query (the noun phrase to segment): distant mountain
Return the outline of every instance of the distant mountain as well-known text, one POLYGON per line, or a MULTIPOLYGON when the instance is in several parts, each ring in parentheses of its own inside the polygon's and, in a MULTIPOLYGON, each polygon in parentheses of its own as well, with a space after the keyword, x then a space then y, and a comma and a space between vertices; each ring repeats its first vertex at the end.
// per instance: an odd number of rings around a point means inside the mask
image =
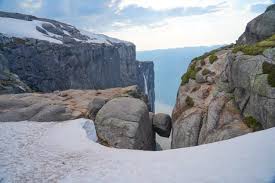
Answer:
POLYGON ((156 112, 164 112, 171 113, 172 107, 175 103, 177 91, 180 83, 180 79, 182 74, 186 71, 189 64, 193 58, 201 55, 204 53, 220 47, 219 44, 215 46, 210 46, 190 47, 169 49, 157 50, 145 51, 141 51, 137 52, 137 60, 144 61, 154 61, 155 73, 155 82, 156 108, 156 112))

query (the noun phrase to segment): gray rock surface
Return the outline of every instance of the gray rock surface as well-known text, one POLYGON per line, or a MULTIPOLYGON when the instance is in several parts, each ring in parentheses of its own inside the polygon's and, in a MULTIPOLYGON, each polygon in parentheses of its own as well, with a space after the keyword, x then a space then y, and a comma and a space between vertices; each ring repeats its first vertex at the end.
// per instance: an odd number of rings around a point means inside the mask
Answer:
POLYGON ((153 62, 142 62, 136 61, 136 54, 135 45, 131 43, 108 37, 104 35, 98 35, 106 42, 98 43, 88 36, 84 34, 76 28, 70 25, 52 20, 34 17, 34 16, 12 13, 0 12, 0 17, 6 17, 28 21, 32 21, 36 20, 44 22, 41 27, 36 27, 35 31, 39 32, 46 37, 59 41, 64 44, 58 44, 42 40, 31 38, 22 38, 8 37, 0 33, 0 52, 6 59, 8 63, 7 66, 10 72, 18 76, 23 83, 30 87, 33 91, 46 92, 51 92, 56 90, 79 89, 102 89, 118 87, 124 87, 134 85, 138 85, 141 90, 148 95, 150 106, 150 111, 154 111, 154 67, 153 62), (53 36, 48 35, 53 34, 53 36))
POLYGON ((95 97, 88 105, 88 115, 90 119, 95 120, 96 116, 96 115, 101 108, 106 104, 108 100, 106 98, 100 97, 95 97))
POLYGON ((194 146, 198 145, 199 135, 201 127, 202 121, 202 111, 196 111, 188 115, 182 115, 177 121, 173 123, 172 138, 171 147, 172 149, 186 147, 194 146))
MULTIPOLYGON (((267 81, 267 75, 263 73, 262 68, 263 62, 272 63, 275 61, 260 55, 258 56, 246 56, 242 55, 236 56, 235 54, 235 59, 228 62, 228 69, 231 68, 231 71, 226 71, 232 74, 229 74, 229 83, 232 89, 234 87, 234 93, 236 101, 243 114, 246 116, 253 116, 256 120, 262 124, 265 129, 270 128, 275 126, 275 116, 274 112, 275 106, 275 88, 270 86, 267 81)), ((234 57, 234 55, 230 57, 234 57)))
MULTIPOLYGON (((48 93, 44 94, 38 93, 10 94, 6 95, 0 95, 0 122, 23 121, 25 120, 43 122, 58 121, 62 121, 80 118, 88 118, 93 120, 99 109, 108 101, 120 95, 124 95, 126 97, 133 97, 127 93, 137 93, 135 85, 131 87, 123 88, 117 88, 102 90, 69 90, 60 92, 48 93)), ((141 100, 144 98, 140 98, 141 100)))
POLYGON ((159 135, 163 137, 169 137, 170 135, 172 125, 172 121, 170 116, 168 114, 158 113, 160 114, 155 114, 153 117, 153 128, 155 132, 159 135))
POLYGON ((0 94, 17 93, 31 92, 31 89, 23 82, 20 79, 17 75, 10 72, 8 65, 8 61, 1 53, 0 55, 0 94))
MULTIPOLYGON (((218 60, 212 64, 206 64, 201 68, 211 71, 211 81, 207 79, 208 82, 192 81, 180 87, 179 89, 175 107, 173 111, 172 120, 173 118, 172 129, 172 140, 171 147, 174 148, 188 147, 203 144, 210 143, 232 138, 249 133, 252 131, 243 121, 242 111, 239 108, 239 102, 237 97, 232 93, 235 89, 235 86, 230 82, 234 80, 241 86, 248 86, 250 76, 248 74, 256 75, 258 72, 251 72, 247 69, 252 68, 257 69, 255 63, 258 58, 262 58, 261 56, 253 57, 243 57, 251 59, 251 65, 247 64, 241 64, 236 61, 235 56, 230 54, 232 51, 224 49, 225 50, 220 50, 215 53, 218 57, 218 60), (230 77, 233 75, 237 77, 241 77, 241 79, 237 79, 230 77)), ((196 66, 199 66, 200 61, 196 61, 196 66)), ((207 57, 205 61, 209 61, 207 57)))
POLYGON ((239 44, 253 44, 257 42, 267 38, 275 34, 275 10, 274 5, 272 5, 268 8, 267 8, 266 12, 260 15, 254 19, 250 22, 248 24, 245 31, 240 37, 237 42, 239 44))
MULTIPOLYGON (((275 127, 275 88, 269 84, 268 79, 271 75, 263 72, 263 64, 272 64, 275 66, 274 48, 265 49, 262 54, 250 56, 251 55, 244 55, 241 51, 233 55, 231 47, 225 47, 211 52, 219 58, 213 64, 209 64, 209 56, 203 58, 206 64, 201 67, 200 60, 194 60, 192 64, 195 71, 199 66, 201 70, 196 75, 196 80, 191 80, 179 88, 175 107, 174 106, 172 117, 172 148, 186 147, 215 142, 232 138, 252 132, 256 130, 275 127), (205 69, 209 70, 210 76, 204 77, 201 72, 205 69)), ((248 23, 245 33, 238 39, 237 44, 253 44, 269 37, 275 34, 275 5, 271 5, 264 13, 248 23)))
POLYGON ((149 118, 149 112, 145 103, 139 99, 120 97, 121 98, 116 98, 110 101, 106 104, 103 107, 98 113, 96 117, 95 123, 97 134, 101 142, 106 145, 113 147, 120 148, 148 150, 155 150, 155 135, 152 128, 152 124, 149 118))

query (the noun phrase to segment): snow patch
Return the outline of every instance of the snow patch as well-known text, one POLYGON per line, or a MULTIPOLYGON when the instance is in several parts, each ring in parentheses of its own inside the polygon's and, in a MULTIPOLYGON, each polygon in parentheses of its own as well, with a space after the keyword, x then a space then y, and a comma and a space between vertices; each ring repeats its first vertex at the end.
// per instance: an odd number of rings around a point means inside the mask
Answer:
POLYGON ((260 183, 273 183, 275 172, 275 128, 270 129, 263 131, 220 142, 194 147, 155 152, 115 149, 102 146, 94 141, 90 140, 90 135, 95 133, 86 129, 93 129, 92 122, 87 123, 86 118, 58 123, 16 122, 0 123, 0 177, 1 183, 16 182, 34 182, 95 183, 109 182, 116 183, 123 183, 127 182, 136 183, 164 183, 171 182, 176 183, 180 182, 197 183, 260 183))
MULTIPOLYGON (((35 39, 48 41, 53 43, 62 44, 64 43, 60 40, 62 40, 64 36, 57 35, 49 32, 42 27, 43 22, 44 23, 50 24, 55 27, 57 27, 55 25, 49 22, 47 22, 36 20, 29 21, 18 19, 2 17, 0 17, 0 33, 1 33, 9 37, 28 38, 33 38, 35 39), (36 27, 40 27, 42 29, 48 33, 46 34, 40 32, 36 29, 36 27)), ((123 43, 129 46, 133 44, 132 43, 109 37, 105 35, 101 34, 96 34, 82 30, 79 32, 83 35, 89 36, 89 40, 80 40, 74 37, 68 32, 62 24, 59 24, 64 34, 79 42, 85 43, 106 44, 111 45, 115 43, 123 43)), ((74 27, 70 25, 66 25, 69 26, 67 27, 74 28, 74 27)))
POLYGON ((27 38, 31 38, 48 41, 53 43, 62 44, 62 41, 52 38, 36 30, 36 26, 38 26, 42 28, 42 24, 46 22, 44 22, 35 20, 31 21, 27 21, 16 19, 10 18, 6 18, 0 17, 0 32, 9 37, 27 38))

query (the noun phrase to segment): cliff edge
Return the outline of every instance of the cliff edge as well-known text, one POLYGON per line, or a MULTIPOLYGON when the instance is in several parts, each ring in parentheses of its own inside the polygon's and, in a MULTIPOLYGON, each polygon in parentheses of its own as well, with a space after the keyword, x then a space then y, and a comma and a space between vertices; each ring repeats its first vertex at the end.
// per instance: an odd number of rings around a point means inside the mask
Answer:
POLYGON ((102 89, 118 87, 124 87, 134 85, 138 85, 141 90, 148 95, 151 111, 154 111, 154 67, 152 62, 140 62, 136 61, 136 54, 135 45, 132 43, 113 38, 100 34, 96 34, 80 30, 70 25, 50 19, 39 18, 29 15, 20 14, 16 13, 0 12, 0 22, 2 26, 0 28, 0 57, 3 68, 11 75, 15 75, 20 82, 15 82, 15 79, 9 78, 9 81, 1 78, 0 85, 1 93, 19 93, 32 91, 43 92, 51 92, 56 90, 79 89, 102 89), (20 83, 20 87, 15 87, 16 83, 20 83))
POLYGON ((262 31, 254 30, 254 23, 249 23, 245 33, 240 38, 236 45, 232 45, 221 48, 194 59, 191 63, 187 72, 183 75, 172 117, 173 121, 172 134, 172 148, 176 148, 194 146, 228 139, 256 131, 270 128, 275 126, 275 34, 275 27, 273 25, 275 21, 275 16, 269 16, 275 13, 274 5, 269 7, 264 14, 251 21, 260 25, 261 30, 267 30, 269 37, 263 36, 262 31), (251 31, 256 35, 257 39, 250 41, 254 38, 247 32, 251 31), (272 24, 265 24, 266 21, 272 21, 272 24))

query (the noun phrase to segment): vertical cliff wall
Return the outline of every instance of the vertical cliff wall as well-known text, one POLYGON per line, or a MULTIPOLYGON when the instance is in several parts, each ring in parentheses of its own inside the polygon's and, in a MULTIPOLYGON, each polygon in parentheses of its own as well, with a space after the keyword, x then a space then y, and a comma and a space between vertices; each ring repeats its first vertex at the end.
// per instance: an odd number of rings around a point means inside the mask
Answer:
POLYGON ((49 92, 57 90, 76 89, 103 89, 117 87, 123 87, 133 85, 138 85, 141 90, 148 93, 149 102, 152 110, 154 109, 154 78, 153 63, 136 61, 136 52, 134 44, 99 34, 95 34, 79 30, 72 26, 52 20, 46 19, 42 19, 27 15, 2 12, 0 12, 0 21, 1 25, 0 32, 0 53, 8 62, 8 68, 10 72, 17 75, 23 83, 29 86, 32 90, 42 92, 49 92), (21 25, 23 29, 18 29, 21 25))

